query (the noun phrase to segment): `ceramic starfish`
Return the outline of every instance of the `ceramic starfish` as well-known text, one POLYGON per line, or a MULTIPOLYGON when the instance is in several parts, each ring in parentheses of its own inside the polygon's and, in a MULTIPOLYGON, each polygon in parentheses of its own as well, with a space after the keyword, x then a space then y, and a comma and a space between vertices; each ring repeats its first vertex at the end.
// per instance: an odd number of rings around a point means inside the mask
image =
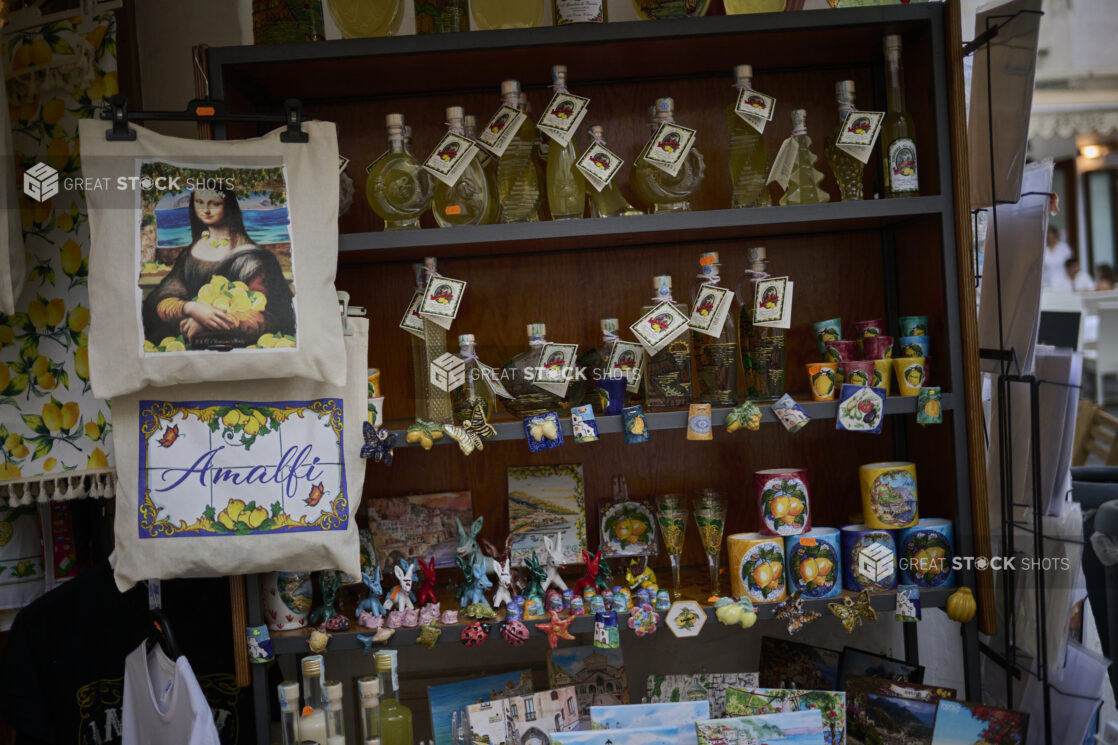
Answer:
POLYGON ((569 626, 572 622, 573 618, 561 619, 556 611, 551 611, 550 616, 551 620, 547 623, 535 624, 536 628, 542 632, 547 634, 550 649, 556 649, 560 638, 574 641, 575 637, 567 631, 569 626))

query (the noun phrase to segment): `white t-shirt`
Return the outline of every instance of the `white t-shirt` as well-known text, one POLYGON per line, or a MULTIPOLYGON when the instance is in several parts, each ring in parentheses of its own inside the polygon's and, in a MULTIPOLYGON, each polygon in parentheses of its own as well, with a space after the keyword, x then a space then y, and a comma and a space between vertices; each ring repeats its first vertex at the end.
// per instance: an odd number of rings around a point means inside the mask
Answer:
POLYGON ((1074 255, 1067 242, 1061 241, 1051 248, 1046 245, 1043 252, 1042 286, 1046 288, 1054 288, 1062 283, 1061 277, 1066 277, 1065 262, 1074 255))
POLYGON ((170 660, 157 644, 148 655, 145 641, 126 657, 122 709, 122 745, 220 745, 220 740, 211 709, 185 656, 179 656, 177 660, 170 660))
POLYGON ((1061 270, 1061 274, 1049 285, 1048 289, 1063 292, 1087 292, 1095 290, 1095 283, 1092 277, 1081 269, 1076 275, 1075 279, 1071 280, 1067 275, 1066 271, 1061 270))

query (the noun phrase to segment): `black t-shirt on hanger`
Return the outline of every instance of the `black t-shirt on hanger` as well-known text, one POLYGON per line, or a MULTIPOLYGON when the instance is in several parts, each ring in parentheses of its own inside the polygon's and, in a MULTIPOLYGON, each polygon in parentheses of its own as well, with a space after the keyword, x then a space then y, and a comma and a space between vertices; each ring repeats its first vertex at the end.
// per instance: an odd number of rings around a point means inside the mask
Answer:
MULTIPOLYGON (((125 657, 148 636, 147 590, 142 584, 123 594, 117 590, 107 561, 37 599, 16 616, 0 664, 0 713, 18 733, 16 745, 118 745, 121 741, 121 706, 125 657)), ((214 714, 223 745, 248 745, 254 741, 251 689, 238 689, 233 671, 231 612, 228 583, 225 579, 168 580, 162 583, 162 605, 178 645, 191 664, 214 714)))

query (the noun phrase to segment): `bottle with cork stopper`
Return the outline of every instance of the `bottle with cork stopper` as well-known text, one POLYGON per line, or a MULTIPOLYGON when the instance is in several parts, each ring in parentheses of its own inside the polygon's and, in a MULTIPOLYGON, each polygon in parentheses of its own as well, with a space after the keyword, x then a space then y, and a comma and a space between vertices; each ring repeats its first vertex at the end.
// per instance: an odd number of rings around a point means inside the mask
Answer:
POLYGON ((434 191, 433 179, 419 164, 406 147, 404 116, 399 113, 388 113, 386 117, 389 149, 366 168, 366 198, 374 212, 385 221, 385 230, 420 229, 419 218, 429 208, 434 191))
MULTIPOLYGON (((491 200, 496 199, 496 194, 490 192, 490 184, 479 161, 475 155, 452 187, 439 180, 435 187, 432 211, 438 226, 443 227, 482 224, 497 213, 491 206, 491 200)), ((451 133, 465 136, 464 109, 460 106, 450 106, 445 111, 447 125, 451 133)))
MULTIPOLYGON (((649 163, 643 158, 638 158, 631 172, 634 191, 639 199, 645 202, 654 213, 692 210, 691 200, 701 185, 705 174, 705 162, 697 147, 693 145, 674 176, 649 163)), ((671 97, 658 98, 654 107, 654 119, 649 124, 655 133, 663 123, 674 123, 675 105, 671 97)), ((653 146, 664 146, 661 142, 653 146)))
POLYGON ((785 329, 753 325, 756 283, 768 276, 766 269, 768 264, 766 248, 758 246, 748 248, 750 267, 739 288, 738 297, 740 306, 739 341, 744 377, 743 392, 752 401, 774 401, 785 394, 786 350, 785 329))
MULTIPOLYGON (((772 206, 767 181, 769 167, 767 146, 761 133, 739 116, 733 104, 727 108, 727 119, 730 136, 730 159, 729 164, 732 192, 732 208, 745 207, 772 206)), ((742 64, 734 68, 735 88, 739 90, 752 90, 752 65, 742 64)))

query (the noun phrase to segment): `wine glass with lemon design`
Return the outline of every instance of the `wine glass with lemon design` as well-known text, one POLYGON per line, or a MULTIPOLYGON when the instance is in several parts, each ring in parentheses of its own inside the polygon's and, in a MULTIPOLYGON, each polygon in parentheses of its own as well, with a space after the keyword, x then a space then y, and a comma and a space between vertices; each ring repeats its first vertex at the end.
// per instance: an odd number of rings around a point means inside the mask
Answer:
POLYGON ((725 525, 727 501, 723 495, 714 489, 703 489, 696 498, 694 508, 695 520, 705 554, 707 554, 711 578, 711 593, 715 596, 719 594, 719 579, 718 575, 721 546, 725 525))
POLYGON ((671 594, 674 601, 682 597, 680 577, 680 568, 685 538, 688 510, 682 495, 669 494, 657 497, 657 520, 670 561, 673 583, 671 594))

